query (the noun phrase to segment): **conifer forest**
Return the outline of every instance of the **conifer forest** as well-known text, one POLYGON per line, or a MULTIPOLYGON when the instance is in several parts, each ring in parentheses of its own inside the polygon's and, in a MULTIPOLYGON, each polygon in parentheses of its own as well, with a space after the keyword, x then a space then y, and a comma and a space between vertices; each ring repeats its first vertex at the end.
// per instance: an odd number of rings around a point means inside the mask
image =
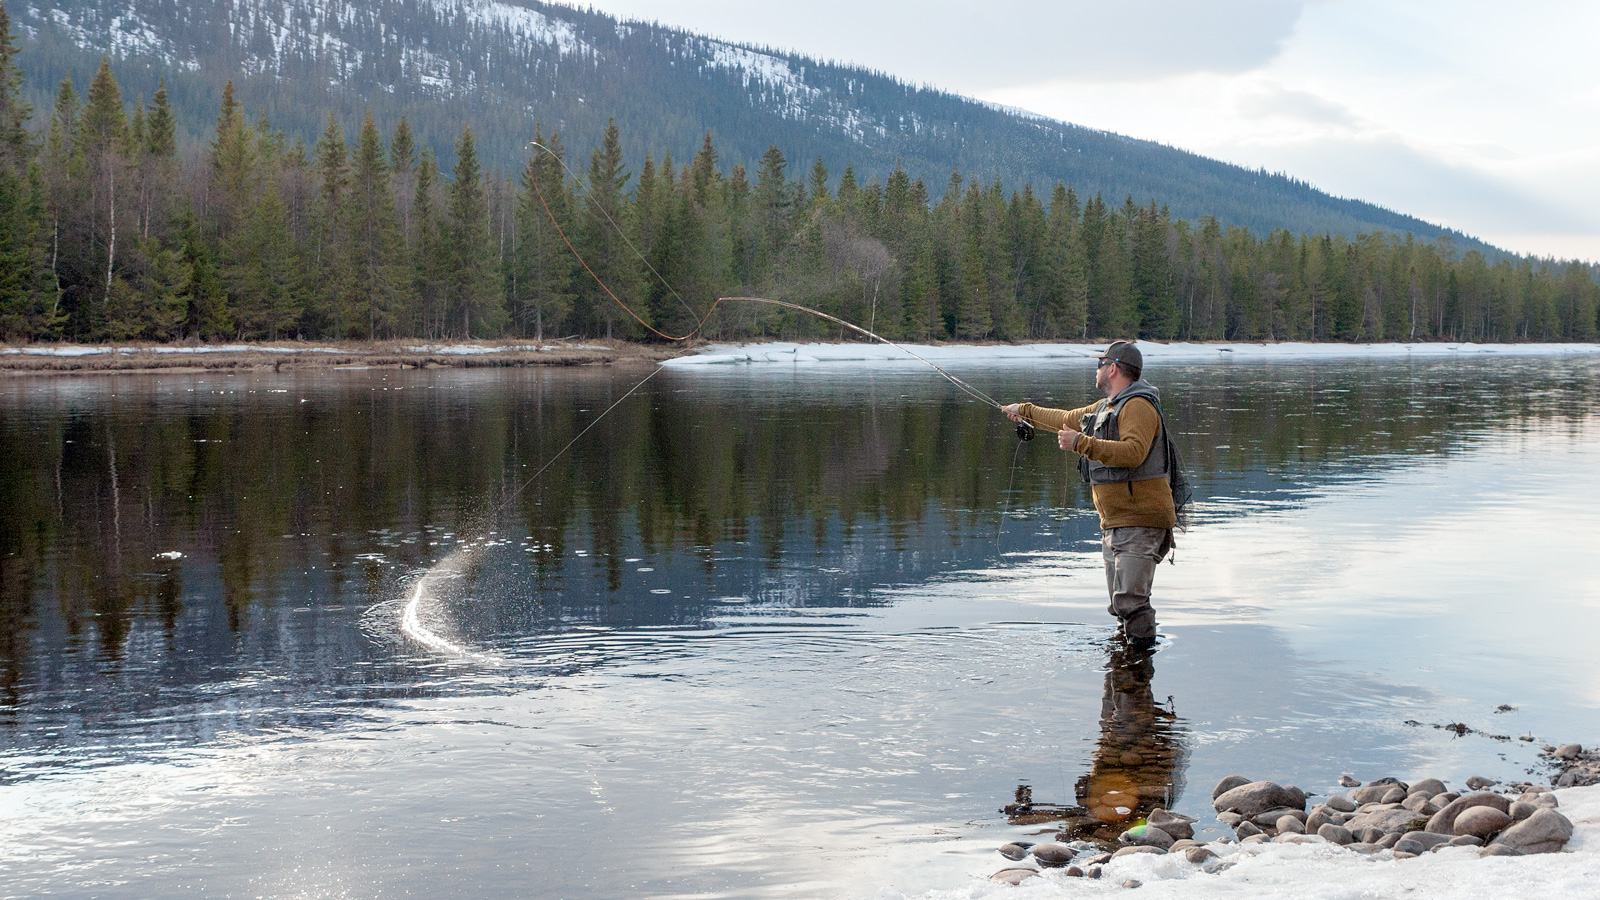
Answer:
MULTIPOLYGON (((331 113, 315 142, 292 137, 224 91, 209 140, 186 147, 167 91, 127 98, 105 62, 84 90, 65 79, 48 110, 27 103, 12 25, 0 6, 0 332, 7 341, 188 341, 297 339, 651 337, 604 288, 663 333, 689 333, 719 295, 763 296, 816 308, 895 340, 1048 341, 1135 335, 1156 340, 1471 341, 1594 340, 1600 296, 1593 269, 1582 263, 1461 251, 1447 235, 1429 243, 1383 231, 1349 237, 1225 227, 1208 215, 1188 222, 1172 216, 1159 198, 1081 196, 1067 183, 1044 192, 959 170, 932 186, 904 171, 834 171, 771 146, 754 166, 722 165, 712 132, 690 160, 648 150, 635 172, 616 124, 596 147, 564 147, 559 132, 537 127, 520 172, 492 172, 480 157, 470 125, 455 138, 447 168, 406 120, 343 122, 331 113)), ((717 308, 702 332, 709 338, 842 339, 839 327, 795 311, 732 302, 717 308)))

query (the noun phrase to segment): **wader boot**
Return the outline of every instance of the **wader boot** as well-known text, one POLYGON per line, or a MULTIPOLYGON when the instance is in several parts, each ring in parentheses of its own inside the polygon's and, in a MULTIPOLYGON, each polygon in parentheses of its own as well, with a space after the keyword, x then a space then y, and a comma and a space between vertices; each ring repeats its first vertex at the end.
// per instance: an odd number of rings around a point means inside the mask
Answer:
POLYGON ((1118 636, 1132 648, 1153 646, 1156 641, 1156 620, 1150 597, 1156 567, 1174 545, 1172 529, 1137 526, 1126 526, 1106 530, 1102 537, 1102 549, 1110 604, 1107 611, 1119 620, 1118 636))

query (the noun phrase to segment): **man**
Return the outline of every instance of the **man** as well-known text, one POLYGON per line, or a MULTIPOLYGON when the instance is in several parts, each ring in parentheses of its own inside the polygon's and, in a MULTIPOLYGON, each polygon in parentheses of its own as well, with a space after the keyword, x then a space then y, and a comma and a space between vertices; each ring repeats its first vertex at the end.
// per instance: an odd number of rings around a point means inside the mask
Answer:
POLYGON ((1156 643, 1156 620, 1149 598, 1156 566, 1174 547, 1173 531, 1176 516, 1169 479, 1170 455, 1157 389, 1142 380, 1142 354, 1131 341, 1112 343, 1098 362, 1096 385, 1108 398, 1075 410, 1060 410, 1020 402, 1002 409, 1011 419, 1057 433, 1060 448, 1078 453, 1080 472, 1092 486, 1093 502, 1101 520, 1103 554, 1111 612, 1119 621, 1118 637, 1134 649, 1147 649, 1156 643))

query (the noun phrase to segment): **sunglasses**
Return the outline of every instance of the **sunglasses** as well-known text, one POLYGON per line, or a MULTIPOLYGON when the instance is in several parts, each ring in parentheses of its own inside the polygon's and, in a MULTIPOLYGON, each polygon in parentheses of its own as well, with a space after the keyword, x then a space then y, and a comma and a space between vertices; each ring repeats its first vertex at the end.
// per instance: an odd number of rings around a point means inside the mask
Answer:
POLYGON ((1106 358, 1100 358, 1097 362, 1097 368, 1103 368, 1109 365, 1111 365, 1117 362, 1117 360, 1106 358))

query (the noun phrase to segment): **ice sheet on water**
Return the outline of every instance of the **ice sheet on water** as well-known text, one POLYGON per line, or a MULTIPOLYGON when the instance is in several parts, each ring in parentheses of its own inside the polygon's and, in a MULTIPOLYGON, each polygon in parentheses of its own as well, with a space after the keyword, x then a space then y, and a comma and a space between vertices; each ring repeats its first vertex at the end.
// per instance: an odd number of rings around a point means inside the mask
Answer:
MULTIPOLYGON (((695 354, 666 361, 663 365, 686 368, 709 364, 766 363, 917 362, 907 351, 939 364, 964 364, 1095 357, 1105 349, 1106 344, 1030 344, 982 346, 902 344, 903 349, 882 344, 856 343, 825 344, 757 343, 708 345, 695 354)), ((1520 356, 1586 354, 1600 353, 1600 343, 1546 344, 1398 343, 1357 344, 1288 342, 1268 344, 1246 343, 1168 343, 1138 342, 1147 363, 1167 361, 1184 362, 1214 359, 1253 360, 1282 360, 1427 357, 1434 358, 1491 354, 1520 356)))
MULTIPOLYGON (((1058 870, 1050 870, 1016 888, 977 879, 965 886, 918 895, 925 900, 969 900, 973 898, 1013 898, 1035 900, 1081 897, 1116 892, 1129 879, 1141 882, 1140 898, 1266 898, 1336 900, 1395 898, 1455 900, 1499 900, 1510 897, 1593 898, 1600 883, 1600 786, 1557 790, 1561 811, 1573 821, 1576 830, 1565 852, 1530 856, 1480 858, 1475 848, 1453 848, 1407 860, 1395 860, 1386 852, 1370 857, 1327 845, 1263 844, 1228 848, 1225 858, 1235 865, 1211 875, 1175 856, 1135 855, 1108 863, 1100 880, 1067 877, 1058 870)), ((884 891, 879 900, 906 897, 884 891)), ((994 870, 1005 867, 996 853, 994 870)))

